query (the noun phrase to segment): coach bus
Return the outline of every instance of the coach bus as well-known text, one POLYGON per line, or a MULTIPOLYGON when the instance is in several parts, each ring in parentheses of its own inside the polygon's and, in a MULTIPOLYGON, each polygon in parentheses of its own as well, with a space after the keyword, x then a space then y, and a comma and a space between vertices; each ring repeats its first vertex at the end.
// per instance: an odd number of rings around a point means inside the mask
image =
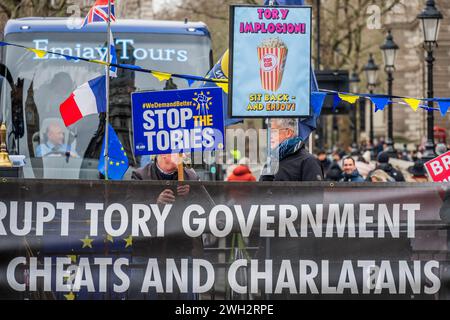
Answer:
MULTIPOLYGON (((1 119, 8 127, 7 143, 10 154, 25 156, 24 178, 99 179, 97 167, 101 149, 105 122, 105 114, 88 116, 69 128, 65 127, 60 116, 59 107, 75 88, 105 72, 104 66, 87 62, 68 60, 63 57, 51 54, 40 59, 35 53, 14 46, 3 46, 0 82, 1 119), (71 153, 52 148, 56 144, 65 146, 71 153)), ((212 66, 211 38, 207 26, 200 22, 122 20, 111 24, 119 63, 139 66, 143 68, 179 74, 205 75, 212 66)), ((106 54, 106 23, 93 24, 80 29, 75 27, 68 18, 24 18, 7 21, 3 37, 6 42, 33 48, 99 60, 106 54)), ((110 89, 110 121, 127 151, 130 167, 126 177, 130 177, 131 169, 141 166, 141 159, 135 158, 132 151, 131 92, 149 90, 180 89, 189 87, 187 81, 182 79, 172 79, 160 82, 150 74, 120 69, 117 78, 112 79, 110 89)))

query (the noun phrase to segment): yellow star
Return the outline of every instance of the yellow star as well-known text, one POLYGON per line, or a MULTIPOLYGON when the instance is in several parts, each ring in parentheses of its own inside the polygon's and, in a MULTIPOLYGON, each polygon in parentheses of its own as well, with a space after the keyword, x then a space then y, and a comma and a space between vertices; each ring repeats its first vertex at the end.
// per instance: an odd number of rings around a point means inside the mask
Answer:
POLYGON ((68 258, 70 258, 72 263, 76 263, 77 259, 77 256, 75 255, 67 255, 68 258))
POLYGON ((112 161, 110 161, 110 165, 113 165, 115 163, 112 161))
POLYGON ((86 235, 84 239, 81 239, 79 240, 83 242, 83 244, 82 248, 92 248, 92 243, 94 240, 89 238, 87 235, 86 235))
POLYGON ((126 244, 125 248, 127 248, 131 246, 132 246, 133 242, 132 236, 131 235, 127 238, 122 239, 126 242, 126 244))
POLYGON ((63 296, 67 299, 65 300, 71 300, 69 301, 75 300, 76 297, 74 293, 72 292, 71 292, 68 294, 63 296))
POLYGON ((106 240, 112 243, 114 243, 114 239, 111 235, 107 235, 106 239, 108 239, 106 240))

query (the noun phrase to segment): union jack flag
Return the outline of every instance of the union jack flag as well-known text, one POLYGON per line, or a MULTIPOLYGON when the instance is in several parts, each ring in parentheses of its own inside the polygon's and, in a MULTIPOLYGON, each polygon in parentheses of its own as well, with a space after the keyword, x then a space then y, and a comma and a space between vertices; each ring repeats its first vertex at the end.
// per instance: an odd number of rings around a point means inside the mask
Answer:
MULTIPOLYGON (((94 5, 89 11, 89 12, 84 21, 82 27, 86 26, 88 24, 98 22, 108 22, 109 10, 108 0, 96 0, 95 4, 94 5)), ((110 21, 112 22, 116 21, 115 12, 114 0, 111 0, 111 12, 110 21)))

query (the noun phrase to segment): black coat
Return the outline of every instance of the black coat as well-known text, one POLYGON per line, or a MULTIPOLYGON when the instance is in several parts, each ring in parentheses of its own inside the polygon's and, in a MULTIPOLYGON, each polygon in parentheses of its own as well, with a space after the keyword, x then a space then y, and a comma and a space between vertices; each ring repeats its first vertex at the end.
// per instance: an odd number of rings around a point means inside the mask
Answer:
POLYGON ((300 181, 304 182, 313 181, 322 181, 324 176, 322 165, 319 160, 309 153, 303 145, 297 152, 288 156, 279 162, 279 167, 275 176, 262 176, 260 180, 263 181, 300 181))

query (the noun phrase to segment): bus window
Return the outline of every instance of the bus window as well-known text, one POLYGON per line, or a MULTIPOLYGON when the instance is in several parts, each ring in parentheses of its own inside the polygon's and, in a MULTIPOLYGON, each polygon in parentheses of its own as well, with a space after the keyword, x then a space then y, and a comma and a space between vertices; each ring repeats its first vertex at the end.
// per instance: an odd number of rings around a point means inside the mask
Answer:
MULTIPOLYGON (((10 153, 25 155, 27 164, 23 171, 26 178, 71 179, 99 179, 97 167, 102 145, 105 123, 105 115, 90 115, 67 129, 62 123, 58 106, 80 85, 104 73, 104 66, 80 61, 69 61, 55 55, 48 55, 42 60, 24 49, 8 46, 5 50, 5 63, 12 75, 12 85, 6 81, 2 81, 1 91, 2 113, 8 125, 8 145, 10 153)), ((145 68, 172 73, 204 75, 209 71, 211 43, 209 38, 205 36, 170 34, 124 33, 115 32, 114 36, 119 63, 135 65, 145 68)), ((139 167, 141 161, 133 156, 132 147, 131 93, 135 91, 172 89, 189 87, 185 79, 174 79, 161 82, 147 73, 141 73, 123 69, 119 69, 117 78, 111 80, 110 93, 110 121, 118 135, 128 155, 131 168, 126 176, 128 178, 133 167, 139 167)), ((105 34, 101 33, 37 33, 12 33, 6 36, 6 41, 31 47, 93 59, 101 59, 105 54, 105 34)))

